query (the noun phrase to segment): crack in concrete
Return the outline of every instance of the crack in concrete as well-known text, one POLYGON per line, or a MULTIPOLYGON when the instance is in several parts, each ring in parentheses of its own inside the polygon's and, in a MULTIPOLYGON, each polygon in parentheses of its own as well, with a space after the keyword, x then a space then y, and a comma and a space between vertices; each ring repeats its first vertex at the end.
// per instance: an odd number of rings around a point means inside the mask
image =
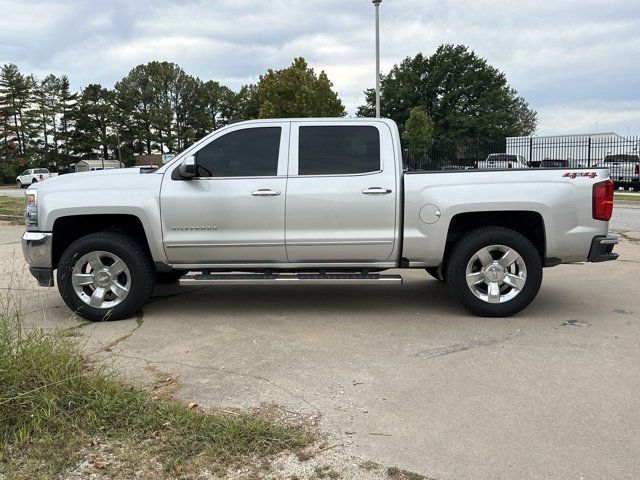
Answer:
POLYGON ((106 352, 112 352, 112 349, 119 345, 123 341, 129 339, 135 332, 141 328, 144 322, 143 318, 143 314, 139 314, 136 318, 136 326, 129 333, 117 338, 105 346, 102 350, 106 352))
POLYGON ((416 357, 425 359, 429 359, 468 350, 479 347, 492 345, 504 342, 513 338, 524 335, 524 332, 516 331, 518 332, 498 337, 493 337, 481 339, 474 339, 466 342, 462 342, 441 346, 432 347, 428 349, 412 354, 416 357))
POLYGON ((189 368, 200 370, 214 371, 228 375, 234 375, 264 382, 280 390, 285 392, 292 397, 297 399, 310 407, 318 414, 326 416, 339 435, 343 450, 345 452, 344 439, 342 430, 335 422, 332 418, 322 413, 318 407, 304 397, 295 393, 289 389, 267 378, 260 375, 245 373, 218 367, 197 365, 187 363, 178 361, 170 361, 150 360, 143 357, 132 355, 128 355, 112 352, 113 356, 143 361, 150 366, 154 364, 180 365, 189 368))

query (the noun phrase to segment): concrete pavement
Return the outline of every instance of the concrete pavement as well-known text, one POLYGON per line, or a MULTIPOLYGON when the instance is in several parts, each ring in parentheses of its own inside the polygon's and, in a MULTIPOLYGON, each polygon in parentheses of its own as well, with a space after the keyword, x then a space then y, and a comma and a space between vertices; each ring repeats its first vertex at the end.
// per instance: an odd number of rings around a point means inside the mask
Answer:
POLYGON ((442 479, 583 478, 629 479, 640 475, 640 242, 626 240, 615 249, 622 255, 619 261, 599 264, 563 265, 546 270, 540 295, 528 309, 511 319, 475 318, 455 304, 446 287, 419 270, 403 272, 404 286, 289 287, 285 286, 191 288, 159 286, 139 319, 92 324, 72 319, 54 289, 38 289, 25 271, 17 242, 22 228, 5 226, 0 227, 0 257, 4 271, 18 272, 2 278, 3 293, 9 285, 19 295, 32 321, 48 328, 76 327, 88 351, 113 359, 117 368, 133 381, 148 382, 157 371, 179 378, 178 397, 205 407, 254 407, 263 402, 281 405, 285 410, 320 416, 319 429, 348 454, 442 479))

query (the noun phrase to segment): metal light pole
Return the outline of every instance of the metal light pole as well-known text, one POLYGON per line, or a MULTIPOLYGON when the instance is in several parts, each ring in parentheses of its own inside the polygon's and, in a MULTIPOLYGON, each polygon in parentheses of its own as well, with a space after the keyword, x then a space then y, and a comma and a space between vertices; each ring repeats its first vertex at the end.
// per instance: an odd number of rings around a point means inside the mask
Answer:
POLYGON ((376 71, 376 84, 375 91, 376 113, 376 118, 380 118, 380 49, 379 26, 379 10, 380 4, 382 0, 371 0, 375 7, 375 29, 376 71))

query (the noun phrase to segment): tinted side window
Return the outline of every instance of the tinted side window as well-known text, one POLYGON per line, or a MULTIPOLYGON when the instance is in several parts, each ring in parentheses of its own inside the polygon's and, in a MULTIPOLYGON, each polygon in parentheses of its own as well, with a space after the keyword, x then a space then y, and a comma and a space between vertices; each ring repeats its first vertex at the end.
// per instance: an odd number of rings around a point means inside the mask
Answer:
POLYGON ((278 160, 281 131, 281 127, 260 127, 238 130, 228 133, 212 141, 196 154, 198 169, 198 177, 232 177, 255 176, 273 176, 277 175, 278 160))
POLYGON ((372 126, 304 126, 299 128, 299 142, 298 175, 350 174, 380 171, 380 141, 378 129, 372 126))

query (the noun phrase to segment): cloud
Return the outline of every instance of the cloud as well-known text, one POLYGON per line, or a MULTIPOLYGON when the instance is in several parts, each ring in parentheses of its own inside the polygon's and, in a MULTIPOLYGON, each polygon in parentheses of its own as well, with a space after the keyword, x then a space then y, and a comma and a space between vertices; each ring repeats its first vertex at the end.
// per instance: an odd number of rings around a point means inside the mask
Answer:
MULTIPOLYGON (((374 10, 370 0, 173 0, 109 1, 87 0, 16 1, 0 0, 0 63, 14 62, 24 71, 41 75, 48 73, 67 74, 76 89, 93 82, 111 86, 137 64, 153 60, 168 60, 180 64, 186 71, 203 79, 215 79, 236 89, 245 83, 254 81, 268 68, 284 68, 297 56, 304 56, 313 68, 326 71, 351 114, 364 99, 362 92, 374 84, 373 20, 374 10)), ((597 123, 620 133, 640 133, 639 79, 640 65, 636 58, 640 47, 640 4, 635 0, 609 0, 605 8, 596 0, 551 2, 494 0, 482 2, 470 0, 383 0, 381 11, 381 60, 383 71, 416 52, 432 53, 440 43, 463 43, 506 73, 510 83, 540 112, 540 133, 564 133, 590 129, 597 123)))

